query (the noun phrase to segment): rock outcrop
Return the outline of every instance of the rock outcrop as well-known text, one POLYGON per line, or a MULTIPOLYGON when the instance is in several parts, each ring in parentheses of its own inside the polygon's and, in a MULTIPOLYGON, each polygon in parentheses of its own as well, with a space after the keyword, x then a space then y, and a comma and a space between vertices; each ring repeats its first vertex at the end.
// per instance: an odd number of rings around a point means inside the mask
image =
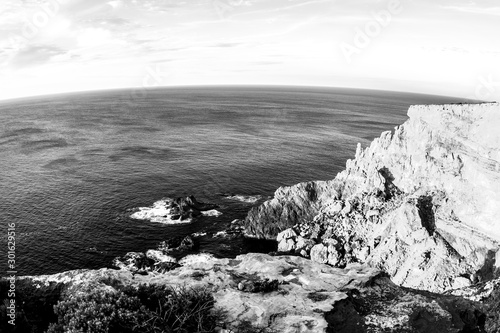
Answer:
POLYGON ((148 220, 152 222, 170 224, 189 223, 195 218, 202 215, 211 216, 218 216, 222 215, 219 211, 215 210, 218 206, 214 204, 198 202, 194 196, 187 196, 174 199, 166 198, 160 200, 153 203, 152 207, 138 207, 137 209, 130 217, 135 219, 144 220, 148 220))
POLYGON ((275 239, 280 231, 293 226, 300 221, 305 220, 311 220, 325 203, 335 192, 332 182, 319 181, 315 182, 300 183, 290 187, 280 187, 275 191, 274 198, 265 202, 261 206, 254 207, 250 210, 245 221, 246 235, 260 238, 275 239))
POLYGON ((187 236, 183 238, 173 238, 160 243, 157 249, 151 249, 144 252, 130 252, 121 257, 118 257, 113 260, 113 266, 121 269, 125 269, 138 274, 146 274, 149 272, 156 272, 163 273, 179 266, 178 261, 181 257, 186 256, 196 248, 196 244, 192 237, 187 236))
POLYGON ((53 275, 30 277, 35 285, 48 284, 52 282, 68 283, 73 294, 83 290, 110 290, 116 280, 121 285, 136 286, 143 283, 174 286, 205 287, 213 292, 217 307, 227 313, 227 325, 220 332, 238 332, 237 327, 245 327, 246 331, 273 332, 381 332, 467 332, 480 331, 487 325, 495 325, 488 317, 480 303, 451 295, 440 295, 403 288, 394 284, 378 270, 359 264, 353 264, 341 269, 318 263, 296 256, 283 256, 275 257, 263 254, 243 254, 233 259, 218 259, 201 254, 186 257, 179 262, 180 267, 164 273, 152 272, 146 275, 135 275, 127 270, 112 270, 108 269, 71 271, 53 275))
POLYGON ((184 197, 173 200, 171 205, 170 212, 172 215, 172 219, 179 219, 183 220, 188 219, 202 215, 202 211, 208 211, 214 209, 218 207, 217 205, 213 204, 198 202, 194 196, 187 196, 189 197, 184 197))
POLYGON ((338 174, 334 180, 303 183, 277 190, 273 199, 250 211, 245 221, 247 234, 262 238, 278 237, 280 251, 296 253, 315 261, 341 267, 353 262, 366 263, 387 272, 393 281, 399 285, 438 292, 463 287, 498 275, 500 263, 500 180, 500 106, 497 102, 489 104, 412 106, 408 112, 409 120, 391 132, 385 132, 366 149, 357 148, 355 159, 347 161, 346 170, 338 174))

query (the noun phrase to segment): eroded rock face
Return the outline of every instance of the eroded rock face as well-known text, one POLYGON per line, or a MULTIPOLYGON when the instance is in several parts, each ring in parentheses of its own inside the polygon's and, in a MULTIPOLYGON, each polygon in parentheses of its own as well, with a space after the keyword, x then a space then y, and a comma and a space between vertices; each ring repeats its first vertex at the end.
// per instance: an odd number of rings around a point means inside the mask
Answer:
POLYGON ((385 132, 366 149, 358 148, 354 159, 347 161, 346 170, 338 174, 334 180, 326 182, 311 182, 278 189, 275 198, 252 210, 246 220, 246 232, 258 237, 272 237, 277 235, 279 239, 279 251, 296 253, 320 262, 342 267, 353 262, 367 263, 387 272, 395 283, 409 287, 429 290, 437 292, 461 287, 497 276, 500 254, 500 133, 500 106, 496 104, 412 106, 408 112, 410 119, 393 132, 385 132))
POLYGON ((326 199, 330 198, 335 191, 332 182, 319 181, 302 183, 289 187, 281 187, 276 190, 274 198, 265 202, 261 206, 253 207, 249 212, 245 221, 245 230, 247 235, 261 238, 274 239, 280 231, 292 226, 302 220, 310 220, 315 216, 323 205, 326 199))

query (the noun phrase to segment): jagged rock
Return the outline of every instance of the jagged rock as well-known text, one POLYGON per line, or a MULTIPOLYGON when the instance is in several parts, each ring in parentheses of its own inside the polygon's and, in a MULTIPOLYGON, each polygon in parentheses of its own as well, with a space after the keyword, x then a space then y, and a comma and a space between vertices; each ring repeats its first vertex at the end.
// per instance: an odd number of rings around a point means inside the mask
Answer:
POLYGON ((158 272, 163 273, 172 269, 178 266, 177 261, 175 258, 159 250, 149 250, 144 253, 140 252, 130 252, 122 257, 118 257, 113 260, 113 265, 118 268, 136 273, 145 274, 149 272, 158 272))
POLYGON ((334 245, 331 244, 327 246, 328 254, 327 263, 333 266, 335 266, 339 263, 340 259, 340 255, 334 245))
POLYGON ((260 238, 275 239, 278 233, 296 224, 300 221, 311 221, 325 201, 333 196, 334 189, 332 182, 319 181, 302 183, 289 187, 281 187, 277 189, 272 200, 268 200, 261 205, 253 208, 250 210, 245 220, 245 231, 247 235, 260 238))
POLYGON ((278 243, 278 251, 283 252, 289 252, 295 249, 295 243, 293 239, 285 239, 278 243))
POLYGON ((313 246, 310 251, 311 260, 312 260, 319 263, 327 263, 328 261, 328 256, 329 252, 327 247, 322 244, 318 244, 314 246, 313 246))
POLYGON ((146 257, 146 254, 141 252, 128 252, 122 257, 118 257, 113 260, 113 266, 121 269, 125 269, 133 272, 141 270, 149 270, 155 262, 151 259, 146 257))
POLYGON ((366 218, 368 219, 374 216, 379 216, 379 211, 375 209, 374 209, 367 211, 367 213, 365 215, 366 218))
MULTIPOLYGON (((413 106, 408 110, 409 120, 392 132, 385 132, 364 150, 359 144, 354 159, 347 161, 346 168, 332 181, 310 182, 279 189, 274 198, 251 211, 245 221, 246 232, 258 237, 268 238, 300 222, 297 233, 302 237, 323 244, 325 238, 336 238, 346 251, 336 265, 344 265, 351 261, 366 262, 387 271, 396 283, 409 287, 440 291, 491 278, 499 274, 500 250, 500 133, 500 104, 496 103, 477 104, 413 106), (355 239, 359 241, 355 246, 348 245, 355 239)), ((312 260, 328 261, 322 246, 314 246, 309 254, 312 260)))
POLYGON ((176 259, 170 256, 165 254, 161 251, 157 250, 149 250, 147 251, 146 252, 146 257, 155 261, 155 265, 157 263, 176 263, 177 261, 176 259))
POLYGON ((289 252, 295 249, 296 248, 295 239, 297 236, 296 232, 291 228, 289 228, 278 234, 277 238, 278 246, 278 251, 283 252, 289 252))
POLYGON ((195 242, 191 236, 187 236, 183 238, 177 237, 159 243, 158 249, 164 253, 168 254, 172 256, 179 256, 184 255, 194 250, 196 245, 195 242))
POLYGON ((350 201, 348 200, 347 199, 344 203, 345 205, 341 212, 344 216, 348 214, 352 211, 352 205, 350 201))
POLYGON ((297 235, 295 232, 292 228, 289 228, 278 234, 276 239, 278 243, 279 242, 282 240, 287 240, 287 239, 296 237, 297 235))
POLYGON ((170 214, 172 214, 172 219, 179 219, 183 220, 192 218, 198 216, 200 216, 202 211, 206 211, 211 210, 217 208, 217 205, 213 204, 198 202, 194 196, 190 196, 186 197, 177 198, 171 202, 170 214))
POLYGON ((343 204, 342 201, 338 200, 336 200, 331 203, 330 203, 325 206, 325 210, 328 214, 333 215, 335 215, 341 212, 343 208, 343 204))

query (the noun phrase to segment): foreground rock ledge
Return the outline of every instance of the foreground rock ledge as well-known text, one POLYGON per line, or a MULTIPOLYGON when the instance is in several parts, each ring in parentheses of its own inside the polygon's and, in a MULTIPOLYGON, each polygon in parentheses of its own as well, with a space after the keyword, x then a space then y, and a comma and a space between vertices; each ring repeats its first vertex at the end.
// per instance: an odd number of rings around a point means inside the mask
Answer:
POLYGON ((500 275, 500 103, 479 104, 424 105, 410 107, 408 112, 409 120, 391 132, 385 132, 366 149, 358 148, 354 159, 347 161, 346 170, 341 172, 332 181, 315 181, 279 188, 272 199, 251 210, 245 221, 245 232, 253 237, 278 239, 280 252, 290 252, 341 268, 352 262, 365 263, 387 272, 395 283, 403 286, 438 292, 459 288, 490 279, 500 275))
MULTIPOLYGON (((73 294, 83 290, 113 288, 103 282, 118 278, 124 285, 136 285, 142 283, 177 286, 181 285, 207 287, 213 291, 216 301, 216 306, 227 311, 228 323, 235 324, 248 321, 267 332, 362 332, 370 331, 419 332, 457 332, 463 329, 472 329, 484 327, 486 316, 480 304, 457 297, 421 292, 396 286, 384 275, 377 270, 361 265, 351 265, 342 270, 295 256, 271 256, 263 254, 243 254, 233 259, 216 259, 208 255, 201 254, 186 257, 180 262, 183 266, 162 274, 134 275, 129 270, 114 270, 108 269, 71 271, 53 275, 30 277, 35 284, 46 284, 53 281, 71 284, 73 294), (265 293, 240 290, 239 285, 266 280, 278 280, 279 284, 277 290, 265 293)), ((231 332, 229 327, 225 332, 231 332)))

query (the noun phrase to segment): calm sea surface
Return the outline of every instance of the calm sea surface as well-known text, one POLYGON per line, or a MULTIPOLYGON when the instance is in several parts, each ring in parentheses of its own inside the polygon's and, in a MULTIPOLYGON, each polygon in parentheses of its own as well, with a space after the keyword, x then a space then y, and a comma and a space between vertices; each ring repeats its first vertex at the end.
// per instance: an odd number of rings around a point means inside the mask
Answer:
MULTIPOLYGON (((199 87, 150 90, 141 97, 132 97, 131 91, 114 91, 73 94, 0 102, 0 169, 1 173, 0 202, 1 221, 0 276, 6 271, 7 223, 16 222, 16 261, 18 274, 45 274, 80 268, 96 268, 109 266, 113 258, 129 252, 156 248, 159 241, 196 232, 214 232, 226 228, 234 218, 244 218, 252 204, 236 200, 228 195, 259 196, 264 200, 279 186, 290 185, 303 181, 331 179, 344 168, 346 159, 353 157, 358 142, 365 146, 383 131, 390 130, 405 121, 407 109, 410 104, 462 102, 452 98, 400 93, 347 89, 268 87, 199 87), (173 198, 192 194, 199 200, 218 204, 221 216, 205 216, 183 225, 169 225, 130 218, 132 213, 165 197, 173 198)), ((205 236, 200 239, 200 250, 220 256, 230 256, 249 251, 269 251, 269 247, 255 241, 227 240, 205 236)))

